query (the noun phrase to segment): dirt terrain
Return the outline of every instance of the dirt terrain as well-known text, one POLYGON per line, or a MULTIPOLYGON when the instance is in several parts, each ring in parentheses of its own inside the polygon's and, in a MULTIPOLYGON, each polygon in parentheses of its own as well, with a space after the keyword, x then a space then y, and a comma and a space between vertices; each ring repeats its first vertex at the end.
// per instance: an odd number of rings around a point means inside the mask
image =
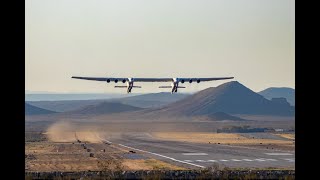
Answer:
POLYGON ((99 141, 95 138, 95 135, 89 132, 66 132, 58 137, 44 133, 41 137, 38 132, 28 132, 28 140, 26 140, 25 149, 25 170, 32 172, 36 171, 39 172, 46 172, 59 171, 63 172, 70 171, 76 172, 77 171, 89 171, 124 170, 153 170, 158 169, 179 170, 183 170, 184 168, 169 164, 155 159, 149 158, 138 152, 130 152, 126 149, 110 144, 99 141), (87 140, 81 141, 79 137, 87 137, 87 140), (34 134, 34 139, 30 138, 34 134), (89 157, 92 152, 93 157, 89 157), (66 139, 61 138, 65 135, 66 139), (79 139, 76 140, 77 135, 79 139), (72 140, 71 136, 74 137, 72 140))
MULTIPOLYGON (((28 130, 25 135, 25 149, 26 159, 25 167, 27 172, 47 172, 58 171, 64 172, 97 171, 130 170, 179 170, 193 168, 181 163, 172 161, 168 159, 155 156, 151 156, 147 153, 130 149, 119 146, 122 144, 156 153, 176 159, 181 160, 186 160, 181 153, 184 149, 184 144, 176 144, 180 142, 192 143, 185 146, 191 148, 187 151, 201 151, 208 152, 211 158, 218 157, 222 159, 225 155, 218 156, 216 153, 223 149, 222 145, 231 145, 233 150, 235 146, 253 147, 258 149, 281 150, 294 152, 294 133, 217 133, 204 128, 207 124, 213 126, 213 124, 204 122, 197 123, 191 122, 187 123, 177 122, 176 124, 163 122, 153 123, 140 122, 132 123, 92 123, 60 121, 49 125, 47 129, 41 129, 34 127, 26 126, 28 130), (212 150, 210 145, 217 145, 212 150), (210 151, 214 151, 212 157, 210 151), (191 129, 184 129, 189 126, 191 129), (190 131, 194 129, 199 131, 190 131), (151 127, 155 128, 147 130, 151 127)), ((286 162, 278 160, 281 166, 287 166, 286 162)), ((202 163, 197 161, 200 159, 195 159, 196 164, 202 163)), ((250 155, 251 151, 242 153, 250 155)))

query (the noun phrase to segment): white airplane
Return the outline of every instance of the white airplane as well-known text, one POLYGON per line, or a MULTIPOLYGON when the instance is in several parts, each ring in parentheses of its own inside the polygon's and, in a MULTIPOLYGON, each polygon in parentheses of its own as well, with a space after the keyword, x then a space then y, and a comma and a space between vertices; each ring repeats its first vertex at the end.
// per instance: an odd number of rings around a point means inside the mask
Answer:
POLYGON ((184 83, 184 82, 188 82, 190 83, 195 82, 199 83, 202 81, 211 81, 218 80, 233 79, 233 77, 227 77, 207 78, 124 78, 104 77, 84 77, 72 76, 72 78, 79 79, 87 80, 100 81, 104 81, 108 83, 112 81, 116 83, 118 83, 119 79, 122 83, 126 83, 127 81, 127 86, 115 86, 115 88, 127 88, 127 93, 131 93, 132 88, 141 88, 141 86, 134 86, 133 83, 136 82, 171 82, 171 86, 159 86, 159 88, 172 88, 171 93, 177 92, 178 88, 186 88, 182 86, 179 86, 179 82, 184 83))

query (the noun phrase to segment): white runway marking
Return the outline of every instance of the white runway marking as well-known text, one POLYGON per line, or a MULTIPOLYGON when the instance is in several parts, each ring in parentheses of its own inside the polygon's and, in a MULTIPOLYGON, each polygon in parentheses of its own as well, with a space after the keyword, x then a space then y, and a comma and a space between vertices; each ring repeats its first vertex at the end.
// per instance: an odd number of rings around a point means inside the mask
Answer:
POLYGON ((248 159, 242 159, 243 161, 247 161, 252 162, 254 160, 248 159))
MULTIPOLYGON (((237 146, 231 145, 221 144, 218 146, 224 146, 228 147, 241 148, 248 149, 261 150, 261 148, 257 148, 242 146, 237 146)), ((278 151, 283 152, 283 150, 280 150, 274 149, 269 151, 278 151)), ((288 152, 295 152, 293 151, 285 151, 288 152)))
POLYGON ((264 154, 271 155, 292 155, 294 154, 288 153, 266 153, 264 154))
POLYGON ((206 153, 181 153, 184 155, 209 155, 206 153))
POLYGON ((265 161, 267 160, 261 159, 254 159, 257 161, 265 161))
POLYGON ((283 159, 288 161, 291 162, 295 162, 295 159, 293 158, 285 158, 287 159, 283 159))
POLYGON ((191 165, 202 168, 205 168, 205 166, 203 166, 187 162, 179 160, 166 156, 160 154, 154 153, 147 151, 142 150, 134 148, 120 144, 117 145, 119 145, 130 149, 134 149, 134 150, 143 152, 151 154, 165 158, 170 159, 170 160, 182 163, 191 165))
POLYGON ((242 160, 234 159, 230 159, 233 161, 240 161, 242 160))
MULTIPOLYGON (((229 159, 213 160, 183 160, 186 162, 200 162, 204 163, 217 162, 226 162, 230 161, 229 162, 233 161, 236 162, 245 161, 249 162, 256 161, 260 162, 271 161, 279 161, 275 159, 260 158, 256 158, 258 159, 229 159)), ((285 159, 282 159, 290 162, 294 162, 294 158, 283 158, 285 159)))
POLYGON ((266 159, 264 160, 273 161, 278 161, 275 159, 266 159))
MULTIPOLYGON (((165 158, 170 159, 170 160, 182 163, 191 165, 202 168, 205 168, 205 166, 203 166, 187 162, 179 160, 166 156, 160 154, 154 153, 147 151, 142 150, 134 148, 120 144, 117 145, 119 145, 130 149, 134 149, 134 150, 143 152, 151 154, 165 158)), ((102 140, 104 140, 108 142, 109 143, 113 143, 109 141, 108 141, 104 139, 103 139, 97 135, 95 136, 99 137, 102 140)))

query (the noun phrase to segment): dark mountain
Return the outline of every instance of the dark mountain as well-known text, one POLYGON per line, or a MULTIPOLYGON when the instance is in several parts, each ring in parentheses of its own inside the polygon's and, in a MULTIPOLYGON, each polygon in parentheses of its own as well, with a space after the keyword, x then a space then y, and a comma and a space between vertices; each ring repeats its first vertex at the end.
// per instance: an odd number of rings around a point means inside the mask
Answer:
POLYGON ((162 106, 178 101, 187 97, 191 95, 187 94, 173 94, 166 92, 162 92, 160 93, 152 93, 148 94, 140 95, 129 97, 120 98, 116 99, 112 99, 111 101, 117 102, 143 108, 153 108, 162 106))
POLYGON ((25 115, 37 115, 48 114, 52 114, 56 112, 52 111, 45 109, 37 107, 34 106, 27 103, 25 103, 25 115))
POLYGON ((46 109, 57 112, 64 112, 76 110, 90 105, 95 105, 99 104, 103 102, 116 102, 132 106, 143 108, 158 107, 172 103, 182 99, 190 95, 188 94, 174 94, 163 92, 159 93, 153 93, 141 95, 137 95, 128 97, 108 99, 103 99, 81 100, 74 100, 52 101, 27 101, 27 103, 32 105, 38 107, 46 109))
POLYGON ((289 88, 284 87, 282 88, 271 87, 259 92, 258 93, 263 96, 267 99, 271 100, 273 98, 279 98, 281 97, 286 98, 286 99, 290 104, 294 106, 295 104, 295 89, 289 88))
POLYGON ((132 93, 128 94, 122 93, 117 94, 109 93, 31 93, 30 91, 25 93, 25 101, 58 101, 77 100, 93 100, 104 99, 119 98, 138 95, 140 94, 132 93))
POLYGON ((106 101, 107 100, 67 100, 65 101, 27 101, 27 103, 37 107, 46 109, 57 112, 64 112, 77 110, 84 107, 91 105, 96 105, 106 101))
POLYGON ((97 104, 93 105, 89 105, 84 107, 77 110, 69 111, 70 112, 65 112, 65 114, 73 114, 92 115, 99 115, 117 113, 124 112, 141 110, 141 108, 123 104, 115 102, 104 102, 97 104))
POLYGON ((209 116, 213 114, 218 112, 222 112, 230 114, 241 114, 264 115, 294 115, 294 108, 286 104, 281 101, 271 101, 266 99, 262 96, 254 92, 243 85, 236 81, 232 81, 221 85, 217 87, 211 88, 206 89, 184 99, 168 105, 164 107, 148 111, 143 114, 155 116, 159 115, 180 116, 201 116, 205 115, 209 116))

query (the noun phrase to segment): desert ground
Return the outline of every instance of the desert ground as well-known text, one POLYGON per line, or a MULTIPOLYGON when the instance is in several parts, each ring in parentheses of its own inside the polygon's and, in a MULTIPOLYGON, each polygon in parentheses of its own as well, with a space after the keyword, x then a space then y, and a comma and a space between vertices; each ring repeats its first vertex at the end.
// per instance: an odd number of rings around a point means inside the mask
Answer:
POLYGON ((69 171, 89 171, 118 170, 151 170, 158 169, 179 170, 183 170, 184 168, 167 163, 156 159, 145 157, 140 152, 130 152, 126 149, 119 146, 103 142, 93 138, 94 134, 89 132, 79 132, 77 133, 79 137, 89 137, 85 138, 81 141, 75 137, 75 132, 67 132, 59 137, 49 136, 45 133, 33 132, 26 132, 28 139, 26 139, 25 150, 25 170, 28 171, 47 172, 58 171, 62 172, 69 171), (71 135, 75 138, 62 139, 64 135, 67 137, 71 135))
MULTIPOLYGON (((179 122, 157 123, 150 124, 143 122, 137 122, 130 124, 126 122, 113 122, 100 124, 94 123, 72 122, 61 121, 44 125, 37 128, 29 124, 26 128, 25 150, 26 158, 25 170, 29 172, 35 172, 62 171, 60 172, 81 171, 126 170, 159 170, 163 169, 172 170, 199 169, 207 167, 217 163, 223 166, 233 168, 262 168, 294 169, 295 165, 294 150, 295 146, 294 141, 294 133, 217 133, 212 131, 208 127, 209 122, 196 122, 183 123, 179 122), (183 131, 185 128, 190 130, 183 131)), ((279 127, 283 126, 284 122, 279 122, 279 127)))

